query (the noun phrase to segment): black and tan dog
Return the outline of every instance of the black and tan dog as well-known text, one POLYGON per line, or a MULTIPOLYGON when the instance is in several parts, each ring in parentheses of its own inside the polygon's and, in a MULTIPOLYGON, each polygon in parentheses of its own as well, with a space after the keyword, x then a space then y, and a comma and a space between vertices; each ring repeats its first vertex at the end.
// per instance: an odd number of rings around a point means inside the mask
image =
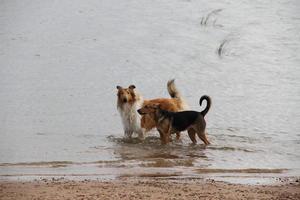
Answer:
POLYGON ((149 104, 144 106, 140 109, 138 111, 139 114, 143 115, 147 114, 151 115, 156 122, 156 126, 158 131, 159 131, 162 144, 165 144, 169 142, 170 136, 171 134, 176 133, 187 130, 189 136, 193 143, 197 142, 195 135, 197 134, 200 139, 207 145, 211 143, 207 139, 205 132, 206 124, 204 117, 210 109, 211 104, 211 100, 209 96, 205 95, 200 98, 199 104, 202 105, 203 100, 206 100, 207 102, 206 108, 200 112, 194 111, 190 111, 172 112, 161 109, 160 105, 156 103, 149 104))

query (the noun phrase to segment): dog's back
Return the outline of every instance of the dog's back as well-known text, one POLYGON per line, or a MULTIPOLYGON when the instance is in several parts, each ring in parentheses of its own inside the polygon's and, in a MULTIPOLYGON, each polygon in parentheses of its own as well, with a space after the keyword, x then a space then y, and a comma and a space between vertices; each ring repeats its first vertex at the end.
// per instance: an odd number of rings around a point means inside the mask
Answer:
POLYGON ((172 118, 172 125, 174 128, 175 129, 179 131, 183 131, 187 129, 190 125, 195 123, 195 122, 199 117, 203 118, 199 120, 201 120, 205 128, 205 123, 204 116, 206 115, 210 108, 211 104, 211 100, 209 96, 205 95, 203 95, 200 99, 199 104, 202 105, 203 100, 206 100, 207 104, 204 110, 200 112, 194 111, 189 111, 171 112, 165 112, 165 115, 170 115, 168 116, 172 118))
POLYGON ((196 111, 183 111, 179 112, 168 112, 172 115, 168 115, 170 116, 172 120, 172 124, 173 128, 177 130, 178 131, 182 131, 186 130, 189 126, 195 122, 201 113, 196 111))

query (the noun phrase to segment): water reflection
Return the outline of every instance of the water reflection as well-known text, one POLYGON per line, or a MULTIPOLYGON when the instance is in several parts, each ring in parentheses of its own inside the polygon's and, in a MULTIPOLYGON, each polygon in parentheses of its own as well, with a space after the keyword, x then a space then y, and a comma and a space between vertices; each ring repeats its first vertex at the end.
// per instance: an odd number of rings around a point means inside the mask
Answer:
POLYGON ((125 163, 130 160, 131 161, 135 161, 139 167, 181 167, 179 166, 190 167, 196 166, 203 160, 209 160, 205 153, 206 147, 203 145, 185 144, 181 141, 182 142, 173 142, 166 145, 161 145, 159 137, 148 137, 142 142, 136 139, 131 140, 110 136, 109 140, 115 143, 114 148, 114 155, 125 163))

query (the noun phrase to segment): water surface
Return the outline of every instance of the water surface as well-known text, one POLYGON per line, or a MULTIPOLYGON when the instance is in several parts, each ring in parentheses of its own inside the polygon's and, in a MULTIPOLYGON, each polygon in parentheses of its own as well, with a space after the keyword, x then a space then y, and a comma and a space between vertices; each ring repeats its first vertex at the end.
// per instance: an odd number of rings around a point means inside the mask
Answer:
POLYGON ((248 178, 290 176, 299 176, 300 156, 300 76, 299 35, 300 27, 299 2, 295 0, 262 1, 196 1, 192 0, 162 1, 87 1, 1 1, 0 14, 0 92, 0 178, 55 176, 112 178, 128 176, 157 177, 205 177, 244 177, 248 178), (160 145, 158 134, 153 130, 142 144, 138 141, 124 142, 121 121, 116 108, 116 85, 128 86, 133 83, 145 98, 168 97, 166 82, 175 77, 177 86, 193 110, 201 110, 198 104, 200 96, 204 94, 211 96, 213 105, 206 117, 208 136, 213 145, 206 147, 200 143, 192 146, 186 133, 182 134, 181 141, 164 146, 160 145))

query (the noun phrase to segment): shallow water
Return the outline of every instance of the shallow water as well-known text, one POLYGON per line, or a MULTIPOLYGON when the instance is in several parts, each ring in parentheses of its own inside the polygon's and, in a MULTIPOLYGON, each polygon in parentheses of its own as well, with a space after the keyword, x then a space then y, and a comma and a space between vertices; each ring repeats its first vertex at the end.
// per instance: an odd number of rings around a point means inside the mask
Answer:
POLYGON ((300 42, 299 33, 300 29, 299 0, 262 1, 195 1, 191 0, 165 1, 91 1, 87 2, 77 1, 2 1, 0 8, 0 78, 0 178, 14 177, 27 178, 46 176, 55 176, 113 178, 126 176, 163 177, 225 178, 229 180, 244 176, 252 181, 260 177, 299 176, 300 172, 300 80, 300 42), (177 86, 193 110, 201 110, 198 104, 200 96, 204 94, 210 95, 214 104, 206 117, 208 137, 213 144, 206 147, 200 143, 192 146, 186 133, 182 134, 181 141, 161 147, 157 132, 151 132, 144 142, 122 140, 123 132, 120 118, 116 108, 116 85, 128 86, 133 83, 145 98, 168 97, 166 81, 175 77, 177 86))

